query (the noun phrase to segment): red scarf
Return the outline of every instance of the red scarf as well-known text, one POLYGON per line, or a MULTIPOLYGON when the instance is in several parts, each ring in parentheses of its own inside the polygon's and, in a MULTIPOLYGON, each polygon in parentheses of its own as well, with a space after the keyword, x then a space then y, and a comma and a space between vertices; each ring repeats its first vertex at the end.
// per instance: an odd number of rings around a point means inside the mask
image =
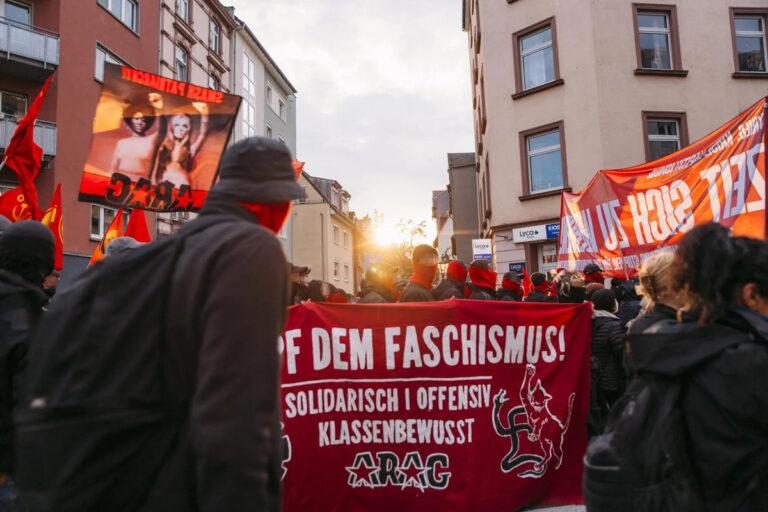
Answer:
POLYGON ((347 296, 342 292, 333 292, 326 297, 326 301, 332 303, 349 303, 347 296))
POLYGON ((413 263, 413 273, 409 281, 414 284, 418 285, 428 290, 431 290, 435 275, 437 266, 429 266, 417 263, 413 263))
POLYGON ((584 274, 586 283, 595 283, 603 285, 605 282, 603 275, 599 272, 592 272, 584 274))
POLYGON ((533 285, 533 290, 546 294, 548 293, 550 288, 550 283, 545 280, 543 281, 537 285, 533 285))
POLYGON ((241 206, 256 216, 260 224, 271 231, 276 234, 281 230, 291 210, 292 203, 291 201, 276 203, 254 203, 240 202, 241 206))
POLYGON ((516 281, 503 277, 501 285, 501 289, 511 291, 517 296, 523 296, 523 289, 520 283, 516 281))
POLYGON ((471 282, 474 286, 494 290, 496 289, 497 273, 493 271, 486 269, 474 267, 470 267, 469 274, 471 282))
POLYGON ((460 283, 465 283, 467 276, 467 271, 466 267, 462 264, 456 261, 451 261, 448 265, 446 274, 448 278, 455 282, 460 283))

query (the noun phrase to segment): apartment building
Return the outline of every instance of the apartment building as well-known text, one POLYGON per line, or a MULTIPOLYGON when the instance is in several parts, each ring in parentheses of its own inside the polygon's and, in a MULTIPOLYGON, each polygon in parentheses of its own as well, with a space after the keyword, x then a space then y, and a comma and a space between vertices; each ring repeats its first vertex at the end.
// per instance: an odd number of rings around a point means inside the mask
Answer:
POLYGON ((307 198, 296 203, 292 209, 293 231, 293 260, 295 264, 311 267, 310 280, 321 280, 332 284, 348 293, 355 293, 359 286, 360 271, 357 267, 356 246, 356 227, 354 214, 349 211, 350 194, 335 180, 313 177, 304 171, 299 181, 306 191, 307 198))
MULTIPOLYGON (((296 89, 245 22, 236 17, 237 28, 234 33, 232 68, 234 93, 243 98, 238 119, 234 128, 234 140, 255 136, 265 136, 278 139, 287 145, 294 157, 296 156, 296 89)), ((289 218, 283 229, 278 235, 288 259, 292 261, 292 219, 289 218)))
POLYGON ((463 0, 463 27, 468 39, 477 159, 478 219, 482 235, 493 239, 496 270, 501 273, 524 264, 529 271, 546 271, 556 267, 561 191, 584 188, 597 170, 627 167, 664 156, 705 135, 754 103, 768 92, 767 41, 768 5, 765 0, 660 0, 650 3, 618 0, 463 0))
MULTIPOLYGON (((43 208, 47 206, 57 182, 62 184, 65 255, 64 281, 71 278, 86 266, 90 256, 112 218, 113 210, 77 201, 81 173, 87 155, 94 113, 100 92, 105 62, 118 62, 149 70, 157 70, 157 52, 160 29, 158 23, 159 0, 78 0, 76 10, 70 0, 5 0, 0 2, 0 125, 0 148, 5 148, 19 120, 49 75, 57 73, 42 107, 35 130, 35 140, 44 150, 44 164, 36 183, 43 208)), ((16 177, 6 168, 0 172, 0 191, 16 186, 16 177)))

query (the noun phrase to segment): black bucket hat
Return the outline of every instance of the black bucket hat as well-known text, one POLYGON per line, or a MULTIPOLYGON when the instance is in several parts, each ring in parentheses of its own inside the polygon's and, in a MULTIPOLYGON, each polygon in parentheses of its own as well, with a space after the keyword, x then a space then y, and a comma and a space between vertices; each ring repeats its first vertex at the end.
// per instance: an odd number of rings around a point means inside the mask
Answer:
POLYGON ((224 195, 244 201, 258 203, 276 203, 306 198, 304 190, 297 182, 288 148, 277 140, 261 137, 252 137, 238 142, 227 149, 221 160, 218 183, 212 188, 211 193, 224 195))

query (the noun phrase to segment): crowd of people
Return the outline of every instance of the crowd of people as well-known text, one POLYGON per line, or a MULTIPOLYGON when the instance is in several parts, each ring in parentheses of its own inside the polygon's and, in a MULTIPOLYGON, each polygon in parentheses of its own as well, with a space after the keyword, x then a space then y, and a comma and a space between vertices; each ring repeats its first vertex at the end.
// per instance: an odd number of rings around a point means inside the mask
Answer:
POLYGON ((54 240, 50 230, 38 222, 0 223, 0 511, 119 510, 166 511, 281 510, 280 427, 278 340, 290 305, 305 302, 409 303, 459 299, 537 303, 592 303, 591 392, 588 431, 593 439, 586 457, 585 496, 589 510, 768 510, 768 407, 762 377, 768 370, 768 242, 732 236, 726 228, 716 223, 697 227, 684 236, 676 252, 662 251, 647 258, 634 279, 608 278, 595 263, 578 272, 560 268, 552 274, 507 272, 500 280, 489 261, 451 262, 437 285, 438 253, 426 244, 412 250, 412 276, 403 283, 383 264, 369 268, 359 298, 321 281, 308 281, 310 268, 288 265, 276 237, 294 202, 305 194, 296 183, 288 150, 273 140, 256 138, 234 144, 223 157, 219 179, 199 217, 167 241, 143 246, 125 238, 113 241, 106 259, 87 272, 69 292, 55 297, 54 240), (156 344, 135 366, 146 370, 146 381, 115 384, 124 361, 101 357, 113 350, 125 359, 128 334, 156 344), (125 268, 138 268, 157 262, 157 281, 144 286, 145 295, 118 300, 126 295, 108 293, 125 268), (105 318, 143 314, 164 325, 103 329, 105 318), (83 331, 99 335, 99 358, 77 349, 90 340, 76 338, 83 331), (84 304, 82 289, 104 290, 98 302, 84 304), (174 396, 173 407, 158 407, 151 397, 174 396), (95 452, 115 464, 87 466, 95 452), (94 392, 86 384, 93 375, 102 379, 94 392), (71 333, 54 331, 58 325, 76 326, 71 333), (164 428, 149 431, 145 416, 164 428))

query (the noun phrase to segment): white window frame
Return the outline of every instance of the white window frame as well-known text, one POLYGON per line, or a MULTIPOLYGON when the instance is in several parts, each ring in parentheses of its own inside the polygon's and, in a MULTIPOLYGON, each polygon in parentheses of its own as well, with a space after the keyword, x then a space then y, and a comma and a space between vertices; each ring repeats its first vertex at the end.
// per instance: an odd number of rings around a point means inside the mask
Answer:
POLYGON ((217 90, 217 91, 221 90, 221 80, 214 74, 209 72, 208 77, 208 88, 210 89, 217 90))
POLYGON ((139 2, 136 0, 99 0, 96 2, 105 9, 133 32, 138 33, 139 29, 139 2), (125 6, 127 4, 133 5, 133 19, 128 22, 125 21, 126 12, 127 10, 125 6), (120 14, 118 17, 113 11, 112 9, 115 4, 119 2, 120 10, 120 14))
POLYGON ((344 267, 344 280, 345 282, 349 282, 350 280, 350 268, 348 264, 345 264, 344 267))
MULTIPOLYGON (((670 70, 674 69, 674 58, 671 33, 671 18, 669 12, 651 11, 640 11, 635 15, 639 18, 636 20, 638 32, 638 45, 640 45, 640 36, 643 34, 659 34, 666 35, 668 56, 669 64, 669 68, 655 67, 644 67, 641 69, 649 69, 670 70), (639 16, 663 16, 666 22, 666 28, 660 28, 642 27, 640 24, 639 16)), ((643 66, 642 57, 641 57, 640 65, 643 66)), ((642 47, 640 47, 638 51, 642 52, 642 47)))
MULTIPOLYGON (((30 3, 14 0, 6 0, 6 4, 10 3, 15 5, 21 8, 26 8, 29 14, 30 23, 25 25, 27 27, 32 27, 33 13, 32 11, 33 7, 30 3)), ((13 22, 10 20, 6 19, 6 22, 11 23, 16 26, 21 25, 17 22, 13 22)))
POLYGON ((0 105, 2 105, 2 96, 5 94, 12 95, 20 97, 24 99, 24 111, 18 117, 14 117, 9 114, 5 114, 0 111, 0 118, 9 118, 13 119, 18 120, 26 115, 29 104, 28 97, 24 94, 8 90, 0 89, 0 105))
POLYGON ((649 117, 646 122, 649 124, 653 122, 662 122, 666 123, 670 122, 675 124, 677 134, 676 136, 668 135, 651 134, 648 125, 646 129, 648 132, 648 146, 650 152, 650 142, 676 142, 678 152, 681 148, 682 143, 681 138, 681 128, 680 121, 677 119, 658 117, 649 117))
MULTIPOLYGON (((91 220, 93 216, 94 209, 98 209, 99 215, 99 233, 94 233, 92 230, 92 224, 89 229, 90 240, 97 241, 103 240, 104 235, 110 224, 105 222, 106 217, 105 212, 108 211, 114 212, 115 216, 119 210, 115 208, 111 208, 95 204, 91 204, 91 220)), ((125 224, 125 217, 124 222, 125 224)))
POLYGON ((552 56, 553 62, 553 70, 555 65, 554 60, 555 58, 554 53, 553 30, 552 25, 548 25, 538 30, 524 35, 519 38, 520 56, 520 60, 521 78, 523 90, 533 89, 533 88, 550 83, 556 80, 556 72, 551 80, 526 87, 526 80, 525 57, 539 52, 543 52, 548 48, 553 48, 552 56), (547 30, 550 30, 550 38, 549 42, 543 43, 527 50, 523 50, 523 41, 528 38, 536 35, 547 30))
POLYGON ((339 281, 340 279, 340 265, 338 261, 334 261, 333 264, 333 277, 334 281, 339 281))
POLYGON ((267 138, 273 138, 273 131, 272 127, 268 124, 267 123, 265 134, 267 138))
POLYGON ((209 26, 209 44, 211 49, 218 55, 222 53, 222 47, 221 26, 215 19, 211 18, 209 26))
POLYGON ((340 241, 340 230, 338 226, 334 225, 332 229, 333 235, 333 241, 335 245, 339 245, 340 241))
POLYGON ((271 107, 273 93, 273 89, 271 85, 272 84, 267 83, 266 87, 265 98, 267 104, 271 107))
POLYGON ((189 0, 176 0, 176 7, 177 15, 185 21, 185 22, 189 22, 189 0))
POLYGON ((104 68, 105 63, 112 63, 114 64, 132 67, 126 62, 103 45, 97 42, 96 45, 95 67, 94 78, 99 82, 103 82, 104 76, 104 68), (103 54, 103 60, 100 60, 100 54, 103 54))
POLYGON ((189 52, 184 48, 177 44, 174 47, 174 79, 178 81, 185 82, 189 82, 190 80, 189 52), (179 57, 179 52, 182 52, 186 57, 183 67, 185 71, 185 77, 182 77, 179 71, 179 66, 180 62, 179 57))
POLYGON ((343 247, 346 249, 350 248, 349 247, 349 233, 346 231, 344 231, 343 234, 343 247))
POLYGON ((255 119, 255 107, 248 98, 244 97, 243 99, 242 118, 243 137, 252 137, 256 136, 255 119))
POLYGON ((286 110, 286 103, 282 98, 278 98, 278 114, 281 119, 285 120, 286 110))
POLYGON ((243 51, 243 88, 244 92, 254 99, 256 98, 256 64, 254 60, 250 58, 247 52, 243 51))
MULTIPOLYGON (((768 42, 766 25, 768 22, 768 16, 757 14, 737 14, 733 16, 734 30, 735 36, 734 41, 737 58, 737 66, 738 64, 738 38, 742 37, 761 38, 763 42, 763 53, 764 61, 768 67, 768 42), (736 21, 740 19, 761 20, 763 31, 739 31, 736 27, 736 21)), ((749 71, 743 70, 739 67, 738 71, 741 73, 754 73, 765 74, 768 68, 764 71, 749 71)))
POLYGON ((539 194, 562 189, 563 185, 546 189, 533 191, 533 173, 532 159, 533 157, 554 152, 556 151, 560 152, 561 172, 562 174, 562 146, 561 133, 559 129, 555 128, 555 129, 528 135, 525 138, 525 146, 528 170, 527 168, 529 182, 528 193, 531 194, 539 194), (539 137, 557 132, 559 142, 558 144, 531 151, 530 149, 529 140, 533 138, 539 137))

